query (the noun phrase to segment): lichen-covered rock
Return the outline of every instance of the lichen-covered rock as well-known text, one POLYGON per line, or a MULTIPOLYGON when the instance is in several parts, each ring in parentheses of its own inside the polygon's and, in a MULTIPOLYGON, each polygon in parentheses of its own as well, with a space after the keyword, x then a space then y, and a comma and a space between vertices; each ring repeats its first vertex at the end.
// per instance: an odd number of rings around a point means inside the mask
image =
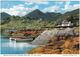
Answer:
POLYGON ((42 46, 39 47, 34 48, 36 49, 31 50, 29 54, 79 54, 79 50, 80 52, 79 47, 79 37, 78 36, 74 36, 68 35, 70 36, 58 36, 54 37, 50 40, 49 41, 47 44, 46 43, 44 47, 40 47, 42 46))
POLYGON ((73 50, 69 49, 65 49, 60 53, 65 54, 79 54, 79 50, 73 50))
POLYGON ((69 37, 61 47, 62 48, 66 48, 70 49, 71 48, 75 48, 79 49, 79 39, 78 41, 79 37, 72 37, 74 38, 70 37, 69 37))

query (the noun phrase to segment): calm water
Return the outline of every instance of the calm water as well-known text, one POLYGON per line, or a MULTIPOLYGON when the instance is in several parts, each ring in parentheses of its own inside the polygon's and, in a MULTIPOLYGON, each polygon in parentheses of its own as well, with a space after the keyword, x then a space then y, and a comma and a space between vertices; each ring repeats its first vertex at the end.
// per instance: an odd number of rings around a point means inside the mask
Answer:
POLYGON ((16 32, 18 30, 6 30, 2 32, 8 32, 13 31, 11 32, 16 32))
POLYGON ((30 42, 21 42, 11 41, 7 38, 9 37, 3 36, 2 35, 0 39, 1 43, 1 48, 0 46, 1 50, 1 54, 27 54, 28 51, 38 46, 39 45, 32 45, 28 43, 30 42), (6 37, 6 38, 5 39, 5 37, 6 37))

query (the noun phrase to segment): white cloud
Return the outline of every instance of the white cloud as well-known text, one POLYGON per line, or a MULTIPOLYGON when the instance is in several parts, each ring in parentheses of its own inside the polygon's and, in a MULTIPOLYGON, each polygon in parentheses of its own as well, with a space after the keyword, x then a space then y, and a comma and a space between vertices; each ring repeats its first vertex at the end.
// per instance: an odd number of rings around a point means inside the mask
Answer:
POLYGON ((29 2, 24 4, 28 5, 32 5, 34 3, 32 2, 29 2))
MULTIPOLYGON (((36 9, 39 9, 39 7, 40 6, 36 5, 33 7, 32 8, 26 7, 22 4, 21 4, 14 6, 10 8, 2 8, 1 7, 0 12, 5 12, 11 15, 20 16, 25 16, 23 15, 27 14, 32 11, 36 9)), ((56 12, 65 13, 65 12, 74 10, 80 8, 80 5, 78 4, 70 5, 70 2, 66 2, 66 3, 62 9, 60 4, 59 6, 57 5, 52 6, 48 7, 46 7, 40 11, 44 12, 56 12)), ((38 2, 35 3, 40 4, 48 4, 48 2, 44 2, 46 3, 42 2, 36 3, 38 2)), ((33 3, 30 3, 27 5, 31 5, 33 3)))
POLYGON ((48 7, 43 9, 42 11, 45 12, 54 12, 58 10, 59 8, 60 7, 56 5, 54 6, 48 7))
POLYGON ((27 7, 24 7, 24 5, 20 4, 16 6, 11 7, 13 8, 6 9, 4 8, 0 9, 0 12, 5 12, 11 15, 20 16, 25 16, 23 15, 27 14, 32 11, 39 8, 38 7, 37 5, 31 8, 27 7))
POLYGON ((65 2, 61 1, 57 1, 57 2, 54 3, 56 4, 63 4, 65 2))
POLYGON ((31 5, 35 3, 36 4, 45 4, 46 5, 50 3, 46 1, 34 1, 25 3, 27 5, 31 5))
POLYGON ((46 2, 42 1, 35 1, 36 4, 49 4, 49 2, 45 1, 46 2))
POLYGON ((66 5, 65 3, 64 8, 62 8, 57 12, 65 13, 65 12, 74 10, 80 8, 80 5, 78 4, 70 5, 70 2, 66 2, 66 5))
MULTIPOLYGON (((70 4, 69 0, 68 3, 67 1, 62 9, 60 4, 59 6, 56 5, 44 8, 42 11, 45 12, 58 12, 63 13, 74 10, 80 8, 80 5, 78 4, 70 5, 70 4)), ((58 2, 61 3, 63 2, 58 2)))

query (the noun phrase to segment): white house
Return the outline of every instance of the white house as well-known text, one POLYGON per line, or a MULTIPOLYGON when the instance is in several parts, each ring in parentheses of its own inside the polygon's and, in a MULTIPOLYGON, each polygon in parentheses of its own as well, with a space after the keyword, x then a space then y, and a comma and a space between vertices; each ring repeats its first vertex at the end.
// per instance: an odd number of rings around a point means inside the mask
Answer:
POLYGON ((65 20, 64 20, 61 25, 57 25, 60 26, 71 26, 72 24, 69 20, 69 22, 65 20))

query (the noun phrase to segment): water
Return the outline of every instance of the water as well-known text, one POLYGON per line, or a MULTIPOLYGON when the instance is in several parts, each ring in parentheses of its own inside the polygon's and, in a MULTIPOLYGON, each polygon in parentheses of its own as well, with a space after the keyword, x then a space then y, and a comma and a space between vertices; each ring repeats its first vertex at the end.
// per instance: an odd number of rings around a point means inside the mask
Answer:
POLYGON ((22 42, 10 41, 9 39, 1 38, 1 54, 27 54, 28 51, 38 46, 39 45, 32 45, 27 42, 22 42))
POLYGON ((0 46, 1 50, 1 54, 27 54, 27 52, 34 48, 38 46, 39 45, 35 45, 29 44, 31 42, 18 42, 9 40, 8 37, 4 36, 1 36, 0 40, 1 42, 1 48, 0 46), (6 37, 6 38, 5 39, 5 37, 6 37))
POLYGON ((6 30, 3 32, 8 32, 13 31, 11 32, 16 32, 18 30, 6 30))

